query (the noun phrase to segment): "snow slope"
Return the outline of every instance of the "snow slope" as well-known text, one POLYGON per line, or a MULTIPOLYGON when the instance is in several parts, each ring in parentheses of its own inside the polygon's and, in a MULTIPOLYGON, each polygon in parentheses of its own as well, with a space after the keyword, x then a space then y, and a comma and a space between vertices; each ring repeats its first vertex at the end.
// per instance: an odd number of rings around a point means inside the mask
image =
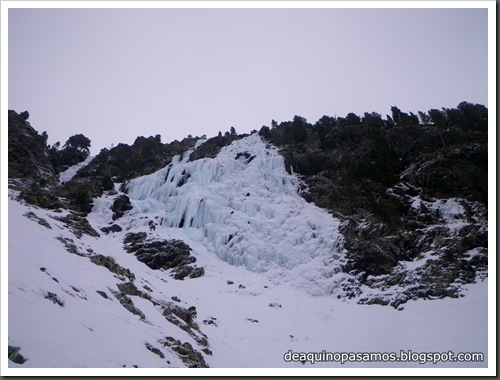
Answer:
MULTIPOLYGON (((343 262, 342 237, 338 232, 338 222, 325 212, 303 201, 297 192, 297 178, 287 173, 281 158, 273 147, 267 147, 254 135, 225 147, 216 158, 189 162, 187 155, 154 174, 136 179, 125 185, 134 208, 116 221, 124 230, 99 237, 84 235, 78 238, 60 221, 53 218, 66 214, 40 209, 19 203, 12 192, 9 202, 8 311, 8 346, 21 347, 20 353, 28 360, 23 364, 8 362, 9 368, 134 368, 177 368, 185 366, 178 354, 164 343, 168 336, 191 344, 199 353, 204 348, 190 334, 164 318, 161 305, 176 304, 185 308, 196 306, 199 331, 207 336, 211 354, 202 354, 210 368, 283 368, 420 367, 487 367, 488 361, 487 280, 466 286, 466 297, 433 301, 419 300, 406 304, 402 312, 389 307, 359 305, 336 297, 340 292, 336 285, 345 279, 339 269, 343 262), (151 238, 181 239, 192 247, 197 266, 205 268, 205 275, 196 279, 174 280, 168 271, 151 269, 123 249, 123 238, 129 232, 147 232, 151 238), (291 350, 297 352, 399 352, 406 349, 415 352, 482 352, 485 356, 485 362, 391 363, 286 362, 283 355, 291 350), (137 296, 130 296, 134 304, 144 315, 143 319, 131 313, 112 295, 120 283, 128 282, 88 259, 97 254, 112 257, 115 262, 135 274, 134 284, 156 302, 137 296), (71 239, 80 255, 69 253, 60 238, 71 239), (147 344, 159 350, 164 358, 147 349, 147 344), (52 301, 49 293, 57 296, 62 306, 52 301), (157 223, 155 231, 150 231, 149 221, 157 223), (97 292, 106 292, 108 299, 97 292)), ((105 195, 96 201, 87 219, 96 230, 111 224, 113 195, 105 195)))

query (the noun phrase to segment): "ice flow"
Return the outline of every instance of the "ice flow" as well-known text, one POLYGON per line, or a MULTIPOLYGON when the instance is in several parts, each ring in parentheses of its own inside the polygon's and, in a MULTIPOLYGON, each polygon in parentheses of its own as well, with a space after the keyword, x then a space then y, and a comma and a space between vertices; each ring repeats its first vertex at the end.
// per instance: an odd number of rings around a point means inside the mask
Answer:
POLYGON ((266 272, 277 281, 291 282, 316 295, 336 293, 336 285, 343 276, 340 269, 344 259, 341 235, 338 230, 339 222, 325 211, 307 202, 298 194, 299 178, 286 171, 283 157, 279 155, 277 148, 263 142, 256 132, 221 149, 215 158, 206 158, 189 162, 190 151, 182 157, 176 156, 169 165, 152 174, 132 180, 126 185, 126 191, 132 201, 136 213, 154 213, 159 216, 159 228, 182 228, 201 239, 208 249, 221 259, 233 265, 242 265, 253 272, 266 272))

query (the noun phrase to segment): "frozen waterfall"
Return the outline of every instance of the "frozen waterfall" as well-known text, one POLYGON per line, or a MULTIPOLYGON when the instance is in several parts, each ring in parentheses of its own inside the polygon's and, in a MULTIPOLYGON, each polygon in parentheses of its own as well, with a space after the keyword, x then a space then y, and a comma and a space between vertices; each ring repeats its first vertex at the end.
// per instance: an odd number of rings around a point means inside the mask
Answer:
POLYGON ((159 216, 159 228, 182 228, 191 231, 202 231, 204 244, 221 259, 233 265, 243 265, 249 270, 259 272, 274 272, 276 278, 287 281, 293 277, 295 282, 300 278, 304 286, 312 282, 317 285, 309 290, 316 294, 327 294, 332 292, 335 282, 332 278, 340 275, 340 266, 343 260, 341 235, 338 231, 339 222, 325 211, 305 202, 298 192, 299 179, 285 170, 284 160, 275 147, 265 144, 256 133, 222 148, 216 157, 189 162, 190 151, 182 157, 177 157, 166 167, 152 174, 131 180, 125 189, 134 205, 135 212, 153 212, 159 216))

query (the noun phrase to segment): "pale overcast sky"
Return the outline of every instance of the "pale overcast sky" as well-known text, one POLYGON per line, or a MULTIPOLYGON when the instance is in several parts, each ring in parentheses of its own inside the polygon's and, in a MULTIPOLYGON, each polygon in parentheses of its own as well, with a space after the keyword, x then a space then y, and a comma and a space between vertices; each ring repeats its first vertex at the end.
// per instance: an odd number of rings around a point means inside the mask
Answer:
POLYGON ((63 144, 70 136, 81 132, 92 140, 92 154, 97 154, 101 148, 122 143, 132 144, 136 137, 161 134, 163 142, 206 134, 210 137, 234 127, 241 133, 269 125, 272 119, 282 122, 299 115, 314 123, 323 115, 344 116, 348 113, 379 112, 385 117, 393 104, 406 112, 426 111, 431 108, 454 107, 463 100, 487 105, 487 9, 8 9, 9 109, 30 111, 30 122, 39 132, 47 131, 50 145, 59 140, 63 144))

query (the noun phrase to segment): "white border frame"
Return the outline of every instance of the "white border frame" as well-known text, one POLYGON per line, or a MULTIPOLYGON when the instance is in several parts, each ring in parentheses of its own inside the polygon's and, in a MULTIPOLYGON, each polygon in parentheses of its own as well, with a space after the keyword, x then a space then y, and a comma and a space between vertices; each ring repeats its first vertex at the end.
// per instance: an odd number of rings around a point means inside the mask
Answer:
POLYGON ((0 168, 1 220, 1 283, 1 321, 0 362, 1 376, 203 376, 352 376, 451 376, 496 376, 496 241, 495 237, 496 225, 496 1, 304 1, 299 1, 4 1, 0 2, 1 70, 1 164, 0 168), (162 369, 136 369, 48 368, 9 368, 7 351, 8 341, 8 307, 7 303, 8 287, 8 237, 8 161, 7 157, 8 121, 8 10, 16 8, 297 8, 302 9, 313 8, 488 8, 488 111, 489 116, 488 155, 488 180, 489 202, 488 206, 489 252, 493 253, 489 258, 488 289, 488 368, 311 368, 282 368, 278 369, 260 368, 162 369))

